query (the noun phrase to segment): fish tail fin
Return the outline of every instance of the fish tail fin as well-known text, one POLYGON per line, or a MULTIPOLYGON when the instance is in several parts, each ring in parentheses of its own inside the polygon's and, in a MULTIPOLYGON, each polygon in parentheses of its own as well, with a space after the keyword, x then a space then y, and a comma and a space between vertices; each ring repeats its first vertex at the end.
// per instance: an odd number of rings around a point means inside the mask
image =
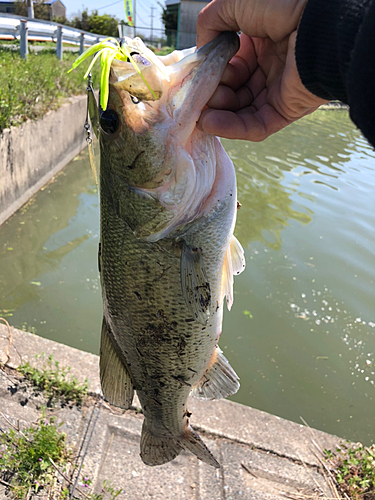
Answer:
POLYGON ((220 468, 220 465, 199 436, 188 424, 182 437, 175 438, 161 437, 154 436, 147 427, 146 418, 143 423, 141 439, 141 451, 140 455, 143 462, 147 465, 155 466, 164 464, 172 460, 178 456, 183 449, 191 451, 197 458, 210 465, 216 468, 220 468))
POLYGON ((182 450, 182 449, 177 440, 173 438, 159 437, 153 435, 147 427, 146 418, 143 422, 140 449, 141 447, 140 455, 143 462, 147 465, 153 466, 165 464, 169 462, 178 456, 182 450))
POLYGON ((183 437, 178 439, 181 447, 190 451, 199 459, 208 464, 216 468, 220 468, 220 465, 211 452, 197 433, 192 429, 190 425, 187 425, 183 437))

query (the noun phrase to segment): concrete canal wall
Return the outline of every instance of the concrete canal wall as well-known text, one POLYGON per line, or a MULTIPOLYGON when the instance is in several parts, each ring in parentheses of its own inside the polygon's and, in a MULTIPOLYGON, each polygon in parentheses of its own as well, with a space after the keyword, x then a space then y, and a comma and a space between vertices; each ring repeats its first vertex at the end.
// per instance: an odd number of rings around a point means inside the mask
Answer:
POLYGON ((84 125, 86 110, 86 96, 75 96, 64 103, 58 110, 49 112, 42 118, 36 121, 28 121, 18 127, 13 127, 4 130, 0 137, 0 225, 25 203, 46 183, 85 147, 85 138, 84 125))

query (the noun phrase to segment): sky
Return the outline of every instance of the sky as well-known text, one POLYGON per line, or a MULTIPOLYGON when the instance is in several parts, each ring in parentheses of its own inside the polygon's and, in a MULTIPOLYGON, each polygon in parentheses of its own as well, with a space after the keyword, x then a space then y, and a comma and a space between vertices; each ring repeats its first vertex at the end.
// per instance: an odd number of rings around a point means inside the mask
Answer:
MULTIPOLYGON (((90 13, 93 10, 98 10, 99 15, 106 13, 115 16, 120 19, 125 19, 125 15, 124 0, 62 0, 67 10, 67 19, 87 7, 90 13)), ((161 21, 161 14, 162 10, 156 0, 133 0, 133 6, 136 1, 136 26, 143 28, 151 28, 151 16, 152 12, 154 16, 153 20, 154 36, 156 36, 162 33, 159 29, 163 29, 163 25, 161 21), (159 28, 158 32, 155 28, 159 28)), ((149 36, 151 30, 141 29, 139 31, 149 36)), ((164 6, 164 1, 162 0, 161 2, 164 6)))

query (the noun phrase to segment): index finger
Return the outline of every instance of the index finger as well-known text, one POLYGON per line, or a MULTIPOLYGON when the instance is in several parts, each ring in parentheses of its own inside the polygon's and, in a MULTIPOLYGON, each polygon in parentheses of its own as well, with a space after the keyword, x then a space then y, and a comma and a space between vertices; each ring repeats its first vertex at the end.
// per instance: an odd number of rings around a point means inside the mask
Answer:
POLYGON ((223 110, 207 109, 203 111, 198 123, 198 128, 206 133, 229 139, 237 139, 258 142, 262 141, 274 133, 287 126, 293 120, 288 120, 281 115, 273 106, 268 103, 264 103, 259 110, 251 106, 240 110, 236 113, 228 110, 223 110))
POLYGON ((239 26, 235 19, 233 1, 224 0, 217 0, 211 2, 204 8, 200 12, 197 19, 197 35, 196 44, 198 48, 204 45, 218 36, 222 31, 239 31, 239 26))

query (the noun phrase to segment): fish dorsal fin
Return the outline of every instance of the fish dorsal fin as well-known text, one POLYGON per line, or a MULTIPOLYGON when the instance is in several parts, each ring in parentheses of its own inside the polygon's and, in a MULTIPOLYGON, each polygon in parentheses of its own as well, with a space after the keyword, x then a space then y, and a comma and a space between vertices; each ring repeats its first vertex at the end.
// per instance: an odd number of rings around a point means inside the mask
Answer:
POLYGON ((192 248, 185 241, 182 251, 180 267, 182 292, 184 298, 187 306, 190 310, 196 320, 202 324, 206 324, 210 314, 211 297, 210 284, 209 284, 202 256, 202 252, 200 248, 192 248))
POLYGON ((108 332, 107 323, 103 317, 100 352, 100 375, 101 385, 104 397, 110 404, 126 409, 130 408, 134 394, 134 388, 128 370, 120 359, 114 348, 108 332))
POLYGON ((232 236, 231 242, 227 249, 224 260, 223 268, 222 283, 222 293, 223 297, 226 296, 228 310, 230 310, 233 303, 233 276, 240 274, 244 270, 245 266, 244 251, 241 245, 235 236, 232 236))
POLYGON ((212 357, 209 368, 197 385, 192 390, 191 395, 197 398, 206 400, 219 399, 235 394, 238 390, 240 386, 239 382, 239 378, 223 354, 220 348, 216 347, 215 351, 212 357))

